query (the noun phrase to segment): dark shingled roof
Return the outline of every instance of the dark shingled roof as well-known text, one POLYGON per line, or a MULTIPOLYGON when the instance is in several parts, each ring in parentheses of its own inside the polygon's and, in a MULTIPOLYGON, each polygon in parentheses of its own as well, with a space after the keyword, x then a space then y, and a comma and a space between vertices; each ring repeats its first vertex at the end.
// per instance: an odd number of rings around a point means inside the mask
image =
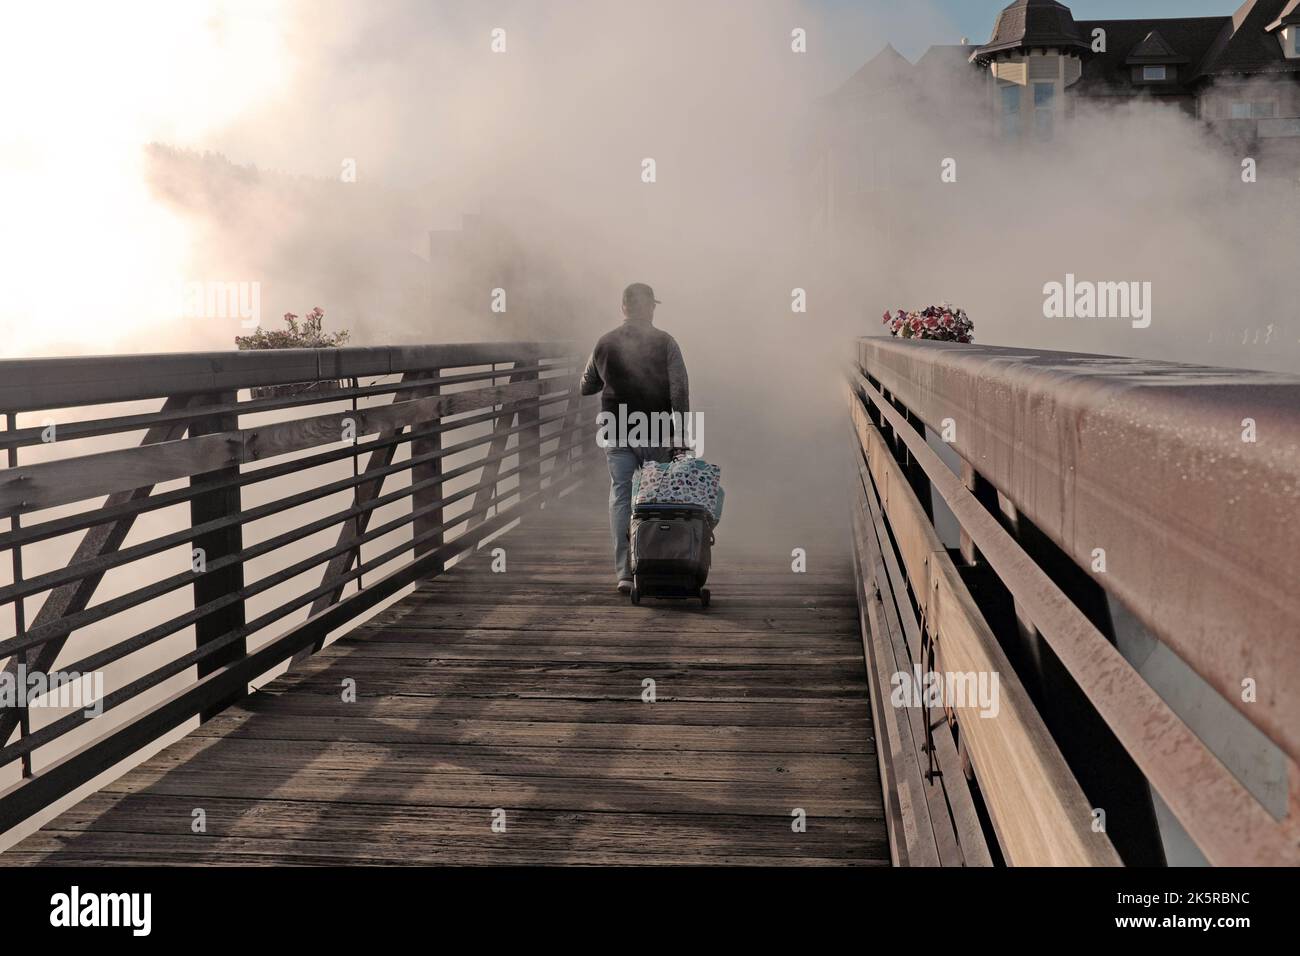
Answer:
POLYGON ((866 93, 878 93, 888 89, 899 87, 911 81, 914 68, 912 63, 890 45, 887 44, 883 50, 865 64, 842 85, 827 98, 833 101, 852 97, 866 93))
MULTIPOLYGON (((1300 24, 1300 0, 1245 0, 1232 16, 1155 19, 1075 21, 1069 8, 1057 0, 1017 0, 1001 11, 990 42, 970 53, 969 61, 982 65, 1000 52, 1033 48, 1074 48, 1083 60, 1081 80, 1071 89, 1086 96, 1124 95, 1189 96, 1198 84, 1219 76, 1261 74, 1300 74, 1300 59, 1287 59, 1274 31, 1285 25, 1300 24), (1149 64, 1177 66, 1173 83, 1134 84, 1133 67, 1149 64), (1105 53, 1091 52, 1093 32, 1104 29, 1107 41, 1105 53)), ((915 67, 889 45, 829 98, 836 99, 905 86, 919 78, 944 73, 956 60, 967 55, 968 47, 938 46, 927 52, 915 67)))
POLYGON ((1267 33, 1267 28, 1282 16, 1288 5, 1287 0, 1246 0, 1233 16, 1229 24, 1208 52, 1199 72, 1206 76, 1244 74, 1300 72, 1300 60, 1287 60, 1275 35, 1267 33))
MULTIPOLYGON (((1084 61, 1082 78, 1075 89, 1084 94, 1103 94, 1108 91, 1130 93, 1135 90, 1132 78, 1132 66, 1143 62, 1199 65, 1216 41, 1231 24, 1231 17, 1220 17, 1144 20, 1079 21, 1078 28, 1088 38, 1099 28, 1105 31, 1107 45, 1105 53, 1095 53, 1084 61), (1140 53, 1135 59, 1135 52, 1153 47, 1147 42, 1152 34, 1157 35, 1162 44, 1176 54, 1177 59, 1141 59, 1140 53)), ((1196 69, 1181 69, 1177 83, 1170 86, 1149 88, 1154 95, 1185 93, 1187 88, 1197 77, 1196 69)))
MULTIPOLYGON (((932 45, 915 64, 919 70, 928 71, 960 71, 968 74, 972 68, 969 62, 969 56, 973 49, 968 45, 932 45)), ((1300 0, 1295 1, 1300 4, 1300 0)))
POLYGON ((1190 62, 1190 58, 1177 52, 1168 44, 1157 30, 1153 30, 1129 52, 1126 62, 1133 65, 1156 64, 1173 64, 1190 62))
POLYGON ((1283 26, 1296 24, 1300 24, 1300 0, 1290 0, 1277 19, 1268 25, 1266 29, 1271 31, 1283 26))
POLYGON ((1076 25, 1070 9, 1056 0, 1016 0, 1000 13, 990 41, 976 50, 971 58, 986 59, 995 53, 1025 48, 1068 47, 1088 49, 1076 25))

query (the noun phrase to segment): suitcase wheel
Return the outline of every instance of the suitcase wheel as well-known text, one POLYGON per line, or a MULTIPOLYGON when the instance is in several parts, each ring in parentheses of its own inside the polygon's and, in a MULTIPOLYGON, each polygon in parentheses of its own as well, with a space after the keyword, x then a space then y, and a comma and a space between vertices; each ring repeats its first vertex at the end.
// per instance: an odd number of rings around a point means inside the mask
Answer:
POLYGON ((700 590, 700 594, 701 605, 706 608, 710 606, 711 597, 711 593, 708 587, 700 590))

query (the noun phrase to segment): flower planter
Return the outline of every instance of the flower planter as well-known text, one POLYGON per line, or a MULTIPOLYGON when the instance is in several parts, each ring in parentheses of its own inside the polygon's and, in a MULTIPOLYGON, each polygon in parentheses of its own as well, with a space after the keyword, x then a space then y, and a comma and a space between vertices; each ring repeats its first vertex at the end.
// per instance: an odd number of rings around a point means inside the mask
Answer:
POLYGON ((967 343, 973 342, 973 324, 964 311, 945 303, 939 306, 931 306, 919 311, 907 312, 899 309, 896 315, 884 312, 883 322, 895 337, 967 343))

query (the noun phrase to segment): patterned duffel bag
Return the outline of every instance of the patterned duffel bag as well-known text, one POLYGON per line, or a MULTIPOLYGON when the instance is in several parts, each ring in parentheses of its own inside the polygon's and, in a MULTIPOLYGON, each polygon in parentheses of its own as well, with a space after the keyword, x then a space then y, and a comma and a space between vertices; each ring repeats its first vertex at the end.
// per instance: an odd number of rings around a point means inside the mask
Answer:
POLYGON ((720 521, 723 505, 724 493, 720 483, 720 467, 693 457, 679 457, 668 463, 646 462, 633 478, 632 501, 633 507, 674 505, 699 507, 709 512, 715 525, 720 521))

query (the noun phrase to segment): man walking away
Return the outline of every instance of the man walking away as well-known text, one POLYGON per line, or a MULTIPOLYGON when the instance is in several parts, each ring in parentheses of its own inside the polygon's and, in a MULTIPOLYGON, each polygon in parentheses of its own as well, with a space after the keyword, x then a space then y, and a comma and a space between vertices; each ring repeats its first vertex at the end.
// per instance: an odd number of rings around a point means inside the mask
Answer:
MULTIPOLYGON (((679 413, 683 422, 690 406, 687 371, 678 344, 671 335, 652 326, 657 301, 650 286, 636 282, 625 288, 622 299, 623 324, 599 339, 584 372, 580 388, 582 396, 601 393, 601 409, 621 421, 639 411, 652 421, 654 415, 679 413)), ((615 443, 605 449, 611 481, 609 508, 619 593, 630 593, 632 584, 629 549, 632 475, 647 461, 670 461, 674 450, 670 446, 632 445, 615 443)))

